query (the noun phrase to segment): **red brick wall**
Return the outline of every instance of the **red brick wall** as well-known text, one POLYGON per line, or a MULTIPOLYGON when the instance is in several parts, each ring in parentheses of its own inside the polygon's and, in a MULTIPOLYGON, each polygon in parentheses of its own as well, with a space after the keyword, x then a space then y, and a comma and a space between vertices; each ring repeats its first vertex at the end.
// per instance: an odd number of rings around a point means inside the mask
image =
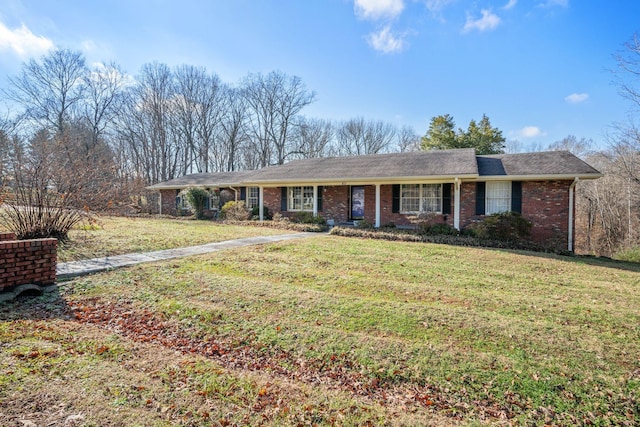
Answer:
POLYGON ((15 233, 11 232, 0 232, 0 241, 12 240, 16 240, 16 237, 15 233))
MULTIPOLYGON (((391 222, 397 225, 411 226, 426 220, 417 216, 398 213, 393 213, 392 209, 393 197, 393 185, 381 185, 380 193, 381 205, 381 226, 391 222)), ((429 215, 429 221, 436 223, 446 223, 453 226, 453 214, 446 215, 438 214, 429 215)), ((375 211, 375 186, 374 191, 372 203, 375 211)), ((451 197, 451 212, 453 212, 453 196, 451 197)))
MULTIPOLYGON (((536 242, 561 249, 567 249, 568 231, 568 220, 569 188, 573 181, 567 180, 560 181, 532 181, 522 182, 522 215, 533 223, 532 234, 532 239, 536 242)), ((475 182, 469 182, 461 184, 461 217, 460 226, 464 228, 475 222, 481 221, 484 217, 475 215, 476 207, 475 182)))
POLYGON ((160 190, 161 198, 161 202, 160 200, 161 205, 160 212, 164 215, 168 215, 177 216, 176 203, 176 198, 177 192, 174 188, 170 190, 160 190))
POLYGON ((281 205, 281 188, 263 188, 263 202, 265 207, 267 207, 270 214, 273 214, 280 211, 281 205))
POLYGON ((532 237, 537 242, 566 249, 568 240, 569 196, 569 188, 573 181, 541 181, 537 182, 523 182, 522 189, 523 200, 522 215, 533 222, 532 237))
POLYGON ((17 240, 6 240, 0 241, 0 291, 6 288, 25 284, 48 285, 55 283, 56 277, 57 245, 57 239, 51 239, 17 240))

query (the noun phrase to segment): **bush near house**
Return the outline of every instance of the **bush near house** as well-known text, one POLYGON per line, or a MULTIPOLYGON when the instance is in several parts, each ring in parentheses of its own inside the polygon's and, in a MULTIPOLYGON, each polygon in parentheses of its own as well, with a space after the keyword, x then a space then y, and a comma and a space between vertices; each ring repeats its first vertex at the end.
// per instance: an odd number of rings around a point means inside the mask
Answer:
POLYGON ((529 241, 531 237, 532 222, 523 217, 520 213, 512 212, 504 212, 490 215, 480 222, 471 225, 464 230, 474 237, 484 239, 491 239, 508 242, 516 242, 529 241))
POLYGON ((220 218, 224 220, 237 221, 245 221, 249 219, 251 214, 245 206, 244 201, 229 201, 222 206, 220 213, 220 218))
POLYGON ((204 219, 205 217, 204 212, 206 204, 206 201, 210 196, 209 192, 203 189, 198 187, 188 189, 185 195, 189 204, 192 208, 194 212, 196 219, 204 219))

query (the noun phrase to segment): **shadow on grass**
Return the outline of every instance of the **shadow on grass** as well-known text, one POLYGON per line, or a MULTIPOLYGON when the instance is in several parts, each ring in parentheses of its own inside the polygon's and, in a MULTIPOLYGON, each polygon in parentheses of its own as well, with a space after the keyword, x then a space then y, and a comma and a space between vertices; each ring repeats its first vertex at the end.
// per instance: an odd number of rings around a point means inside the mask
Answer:
POLYGON ((611 268, 634 272, 640 272, 640 263, 636 263, 628 261, 623 261, 605 257, 600 257, 589 255, 572 255, 558 254, 550 252, 543 252, 519 249, 510 249, 490 247, 478 247, 476 248, 525 255, 542 258, 553 259, 557 259, 577 264, 581 264, 606 268, 611 268))
POLYGON ((61 293, 59 287, 56 286, 40 295, 34 292, 23 292, 14 299, 10 301, 0 302, 0 321, 25 320, 69 319, 74 317, 64 297, 61 293))

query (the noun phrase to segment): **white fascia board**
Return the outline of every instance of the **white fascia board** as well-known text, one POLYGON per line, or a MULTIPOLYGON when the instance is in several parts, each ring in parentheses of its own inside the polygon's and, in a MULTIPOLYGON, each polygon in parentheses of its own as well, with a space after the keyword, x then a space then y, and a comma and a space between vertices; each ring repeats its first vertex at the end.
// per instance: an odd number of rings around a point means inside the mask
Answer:
POLYGON ((549 175, 509 175, 487 176, 479 176, 473 180, 476 181, 538 181, 561 180, 573 180, 577 177, 581 180, 596 179, 605 176, 602 174, 587 174, 583 175, 577 174, 571 174, 553 175, 547 174, 549 175))

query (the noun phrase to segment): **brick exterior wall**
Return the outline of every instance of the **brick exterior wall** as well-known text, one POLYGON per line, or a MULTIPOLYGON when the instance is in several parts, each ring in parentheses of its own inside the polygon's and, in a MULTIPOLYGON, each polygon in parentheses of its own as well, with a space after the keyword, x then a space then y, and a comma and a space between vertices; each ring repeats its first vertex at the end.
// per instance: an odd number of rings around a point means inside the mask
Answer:
MULTIPOLYGON (((572 183, 570 179, 560 181, 522 181, 522 215, 533 223, 532 232, 532 241, 561 249, 566 249, 568 240, 569 200, 569 188, 572 183)), ((476 183, 470 182, 461 184, 461 198, 460 202, 461 212, 460 224, 463 229, 471 224, 482 220, 484 216, 476 216, 476 183)))
MULTIPOLYGON (((522 181, 522 215, 533 223, 532 236, 534 241, 566 250, 568 235, 568 211, 570 179, 560 181, 522 181)), ((322 186, 322 209, 318 214, 327 219, 333 219, 337 225, 350 220, 350 186, 322 186)), ((392 223, 402 226, 413 226, 423 220, 413 215, 408 215, 392 212, 393 194, 393 185, 380 185, 381 213, 381 225, 392 223)), ((461 186, 460 203, 460 225, 463 229, 475 222, 481 221, 485 216, 476 216, 476 182, 463 182, 461 186)), ((281 187, 263 189, 264 203, 271 214, 280 213, 285 216, 293 216, 295 212, 281 212, 281 187)), ((375 185, 365 185, 365 203, 364 220, 375 224, 375 185)), ((176 190, 162 190, 162 214, 176 215, 176 190)), ((452 193, 450 215, 430 215, 430 221, 445 223, 454 226, 454 197, 452 193)))
POLYGON ((166 215, 177 216, 176 201, 176 197, 178 192, 174 189, 169 190, 160 190, 161 197, 160 201, 161 207, 160 205, 160 210, 161 214, 166 215))
MULTIPOLYGON (((48 239, 20 240, 0 240, 0 291, 24 284, 47 285, 55 284, 56 279, 57 239, 48 239)), ((7 233, 2 233, 5 238, 7 233)))

